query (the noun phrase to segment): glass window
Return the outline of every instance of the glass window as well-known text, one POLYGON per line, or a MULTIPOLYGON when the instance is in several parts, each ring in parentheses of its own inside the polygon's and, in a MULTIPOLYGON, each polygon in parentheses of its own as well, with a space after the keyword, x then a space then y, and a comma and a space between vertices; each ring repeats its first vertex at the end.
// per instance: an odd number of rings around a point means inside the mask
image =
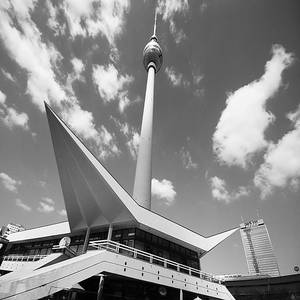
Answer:
POLYGON ((83 249, 83 245, 81 244, 82 245, 78 245, 78 247, 77 252, 80 253, 81 253, 83 249))
POLYGON ((163 247, 168 248, 169 248, 169 241, 168 241, 164 239, 163 240, 163 245, 162 243, 163 247))
POLYGON ((47 253, 47 248, 43 248, 42 250, 41 248, 40 255, 46 255, 47 253))
POLYGON ((151 234, 146 232, 146 241, 151 242, 152 235, 151 234))
POLYGON ((152 242, 155 244, 157 244, 159 239, 161 239, 154 235, 152 237, 152 242))
POLYGON ((145 232, 139 229, 136 229, 136 234, 138 239, 142 239, 142 241, 145 237, 145 232))
POLYGON ((129 240, 128 243, 129 248, 130 247, 134 247, 134 240, 129 240))
POLYGON ((78 246, 79 245, 74 245, 70 246, 70 249, 74 251, 75 252, 77 252, 78 246))

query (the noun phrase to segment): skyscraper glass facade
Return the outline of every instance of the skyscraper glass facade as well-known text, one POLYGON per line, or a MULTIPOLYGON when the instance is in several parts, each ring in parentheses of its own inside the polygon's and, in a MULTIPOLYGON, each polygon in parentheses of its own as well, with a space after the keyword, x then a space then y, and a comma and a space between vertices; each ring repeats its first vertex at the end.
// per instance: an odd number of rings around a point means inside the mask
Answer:
POLYGON ((273 249, 268 231, 263 219, 260 219, 240 224, 240 232, 244 249, 249 272, 251 275, 262 274, 267 274, 271 276, 280 276, 278 265, 273 249))

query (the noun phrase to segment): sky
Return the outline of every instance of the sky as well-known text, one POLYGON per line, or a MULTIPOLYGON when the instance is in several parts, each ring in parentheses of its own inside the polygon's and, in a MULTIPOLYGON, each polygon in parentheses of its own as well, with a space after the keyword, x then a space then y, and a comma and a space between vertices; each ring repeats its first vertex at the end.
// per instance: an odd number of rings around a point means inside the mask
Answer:
MULTIPOLYGON (((157 34, 163 51, 163 66, 156 75, 155 88, 152 175, 152 210, 205 236, 209 236, 238 226, 241 222, 262 217, 267 225, 282 275, 293 273, 294 265, 300 265, 300 154, 300 38, 300 2, 296 0, 200 0, 173 0, 141 1, 135 0, 40 0, 0 0, 0 224, 19 223, 29 228, 67 220, 49 129, 44 108, 45 100, 74 131, 128 192, 132 193, 147 75, 142 63, 142 51, 152 34, 154 11, 158 12, 157 34)), ((238 231, 202 259, 202 270, 216 274, 247 273, 247 267, 238 231)))

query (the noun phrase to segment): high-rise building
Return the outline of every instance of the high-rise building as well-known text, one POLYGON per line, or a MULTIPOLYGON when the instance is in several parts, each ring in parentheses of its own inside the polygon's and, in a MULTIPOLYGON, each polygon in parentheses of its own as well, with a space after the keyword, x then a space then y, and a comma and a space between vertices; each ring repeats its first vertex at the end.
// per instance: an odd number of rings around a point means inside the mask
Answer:
POLYGON ((266 226, 263 219, 259 219, 240 224, 240 232, 247 262, 249 275, 266 274, 272 276, 279 276, 280 274, 278 265, 273 249, 270 237, 266 226))
POLYGON ((22 225, 13 223, 11 223, 7 224, 8 225, 2 227, 1 231, 1 235, 6 238, 9 235, 13 233, 20 232, 20 231, 24 231, 25 229, 26 228, 22 225))

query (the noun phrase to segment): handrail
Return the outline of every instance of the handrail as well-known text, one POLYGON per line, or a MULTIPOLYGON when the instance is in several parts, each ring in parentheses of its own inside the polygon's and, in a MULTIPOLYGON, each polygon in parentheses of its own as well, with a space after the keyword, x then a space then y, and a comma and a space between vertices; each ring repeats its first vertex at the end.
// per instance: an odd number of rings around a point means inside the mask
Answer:
POLYGON ((29 255, 25 256, 21 255, 8 255, 10 256, 5 256, 3 257, 3 261, 11 261, 26 262, 30 262, 37 261, 46 257, 48 255, 29 255))
POLYGON ((170 268, 182 273, 186 273, 192 276, 195 276, 205 280, 221 284, 222 280, 219 279, 208 273, 199 270, 176 262, 141 250, 113 241, 109 240, 101 240, 97 241, 91 241, 88 245, 96 249, 103 249, 119 253, 127 253, 137 259, 141 258, 148 261, 152 263, 161 265, 166 268, 170 268))

